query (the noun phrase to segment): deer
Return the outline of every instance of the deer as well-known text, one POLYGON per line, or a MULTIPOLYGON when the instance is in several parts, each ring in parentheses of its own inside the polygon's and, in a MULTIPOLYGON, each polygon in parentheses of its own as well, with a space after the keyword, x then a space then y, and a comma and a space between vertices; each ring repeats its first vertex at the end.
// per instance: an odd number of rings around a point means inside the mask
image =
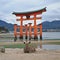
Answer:
POLYGON ((33 53, 37 50, 33 47, 28 45, 32 42, 24 42, 25 46, 24 49, 24 53, 33 53))

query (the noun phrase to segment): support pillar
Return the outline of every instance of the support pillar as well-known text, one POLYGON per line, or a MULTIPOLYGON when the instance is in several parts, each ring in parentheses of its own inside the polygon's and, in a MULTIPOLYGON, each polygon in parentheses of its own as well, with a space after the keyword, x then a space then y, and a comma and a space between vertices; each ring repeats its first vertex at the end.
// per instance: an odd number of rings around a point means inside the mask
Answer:
POLYGON ((42 48, 42 22, 40 25, 40 48, 42 48))
POLYGON ((15 35, 14 39, 14 43, 17 39, 17 24, 14 24, 14 37, 15 35))
POLYGON ((28 33, 28 27, 29 26, 25 25, 26 32, 25 36, 26 34, 25 39, 26 37, 26 41, 27 43, 28 33))
POLYGON ((29 23, 29 40, 31 40, 32 31, 30 30, 32 29, 31 24, 33 23, 29 23))
POLYGON ((42 40, 42 22, 40 25, 40 40, 42 40))
POLYGON ((20 23, 21 24, 20 27, 20 39, 23 39, 23 16, 21 16, 20 23))
POLYGON ((37 31, 36 20, 36 15, 34 15, 34 39, 38 39, 37 35, 37 31))

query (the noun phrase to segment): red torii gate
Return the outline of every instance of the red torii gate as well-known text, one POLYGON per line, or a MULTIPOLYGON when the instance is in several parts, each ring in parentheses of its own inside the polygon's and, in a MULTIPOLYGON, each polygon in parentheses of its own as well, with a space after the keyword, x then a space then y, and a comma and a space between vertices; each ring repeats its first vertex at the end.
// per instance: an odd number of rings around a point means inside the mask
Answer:
POLYGON ((42 22, 39 27, 38 25, 37 27, 36 22, 37 19, 41 20, 42 19, 41 15, 40 17, 37 17, 37 15, 42 14, 44 12, 46 12, 46 8, 41 9, 36 11, 26 12, 14 12, 12 13, 18 17, 19 16, 21 18, 16 20, 19 21, 20 21, 20 26, 16 26, 18 25, 14 24, 14 35, 16 39, 17 35, 20 35, 20 39, 21 37, 22 39, 24 34, 27 36, 28 35, 27 31, 28 32, 27 28, 31 28, 30 29, 29 35, 32 36, 30 35, 34 34, 34 39, 36 39, 38 34, 41 34, 40 35, 40 40, 42 40, 42 22), (26 20, 34 20, 34 27, 33 25, 32 27, 30 22, 29 27, 26 25, 27 26, 23 26, 23 21, 26 20), (20 28, 20 32, 18 34, 17 31, 16 32, 17 28, 20 28), (23 33, 23 28, 26 28, 26 32, 27 33, 23 33), (37 28, 40 28, 40 32, 39 33, 37 32, 37 28), (34 28, 34 33, 32 33, 31 29, 34 28), (34 17, 33 18, 29 17, 33 15, 34 17), (22 18, 25 16, 27 18, 22 18))

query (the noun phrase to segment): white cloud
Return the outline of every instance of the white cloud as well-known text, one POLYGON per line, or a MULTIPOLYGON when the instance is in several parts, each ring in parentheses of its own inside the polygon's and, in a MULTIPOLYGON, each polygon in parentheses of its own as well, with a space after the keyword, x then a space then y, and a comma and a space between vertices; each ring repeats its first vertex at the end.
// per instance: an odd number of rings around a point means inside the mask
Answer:
POLYGON ((11 23, 12 22, 13 23, 17 22, 15 20, 15 16, 13 15, 12 14, 13 11, 18 11, 16 12, 21 11, 19 12, 23 11, 26 11, 37 10, 46 6, 47 8, 47 12, 45 13, 43 13, 42 17, 43 21, 46 20, 50 20, 48 21, 52 20, 51 21, 54 19, 60 19, 59 15, 60 17, 60 0, 1 0, 0 3, 0 8, 1 6, 0 13, 0 19, 4 20, 11 23))
POLYGON ((49 21, 58 20, 60 20, 60 2, 56 2, 56 3, 51 4, 47 6, 47 11, 46 11, 44 15, 43 13, 43 20, 47 21, 45 20, 49 21))

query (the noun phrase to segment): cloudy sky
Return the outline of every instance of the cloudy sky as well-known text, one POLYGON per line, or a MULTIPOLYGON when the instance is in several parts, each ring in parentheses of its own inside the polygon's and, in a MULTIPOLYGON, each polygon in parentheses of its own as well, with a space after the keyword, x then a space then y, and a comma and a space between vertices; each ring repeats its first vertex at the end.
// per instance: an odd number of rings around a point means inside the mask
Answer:
MULTIPOLYGON (((0 20, 3 20, 9 23, 14 23, 12 24, 16 23, 16 17, 12 14, 14 11, 17 12, 21 12, 28 11, 37 10, 42 8, 47 7, 47 12, 43 13, 42 16, 42 21, 47 21, 60 20, 60 0, 0 0, 0 20)), ((26 20, 25 24, 27 22, 26 20)), ((37 23, 39 22, 38 20, 37 23)))

